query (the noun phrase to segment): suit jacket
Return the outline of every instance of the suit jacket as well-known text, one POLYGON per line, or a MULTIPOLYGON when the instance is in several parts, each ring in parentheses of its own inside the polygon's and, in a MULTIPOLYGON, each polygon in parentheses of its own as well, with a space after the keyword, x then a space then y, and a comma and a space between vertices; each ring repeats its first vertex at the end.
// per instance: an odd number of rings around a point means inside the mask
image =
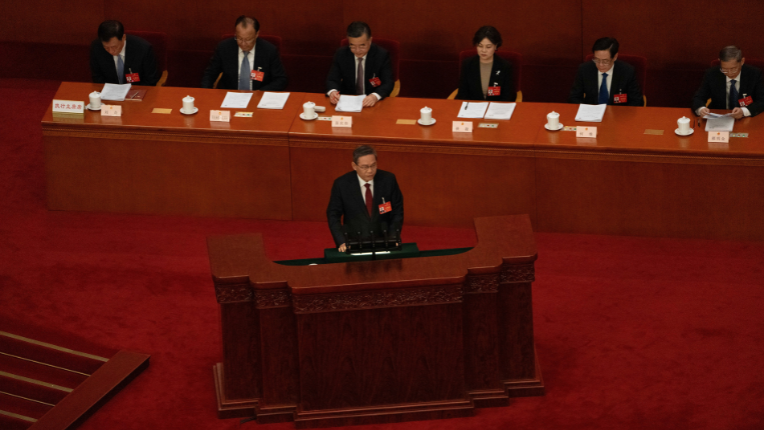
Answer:
POLYGON ((378 169, 374 179, 372 194, 373 194, 373 216, 369 216, 362 194, 357 173, 353 171, 343 175, 335 180, 331 191, 331 195, 327 211, 327 216, 329 227, 337 247, 345 243, 344 231, 347 231, 349 237, 355 239, 359 230, 364 238, 369 237, 369 231, 373 230, 375 235, 381 235, 383 229, 387 229, 389 233, 402 229, 403 219, 403 197, 394 174, 378 169), (380 215, 377 208, 382 202, 382 198, 391 203, 393 211, 380 215))
MULTIPOLYGON (((395 85, 390 57, 385 49, 376 44, 372 43, 367 55, 364 72, 365 78, 365 95, 376 93, 383 98, 389 96, 395 85), (379 86, 375 87, 368 81, 377 76, 381 82, 379 86)), ((355 95, 356 79, 356 65, 355 56, 348 46, 337 49, 326 81, 326 92, 337 90, 342 94, 355 95)))
MULTIPOLYGON (((635 72, 633 67, 625 62, 616 60, 614 64, 613 73, 609 95, 608 105, 644 106, 642 91, 636 78, 635 72), (627 94, 627 103, 614 103, 614 94, 627 94)), ((599 93, 598 78, 599 72, 594 61, 589 61, 582 64, 579 68, 572 88, 568 100, 569 103, 583 104, 590 104, 594 105, 598 104, 599 93)))
POLYGON ((480 69, 480 57, 476 55, 464 60, 461 71, 460 78, 459 90, 455 98, 459 100, 476 100, 515 102, 517 94, 513 87, 512 71, 510 63, 497 55, 494 56, 489 82, 489 86, 500 86, 500 95, 496 96, 487 96, 483 99, 482 84, 480 69))
MULTIPOLYGON (((711 98, 710 109, 727 109, 726 104, 727 97, 726 88, 726 78, 718 66, 707 69, 705 73, 703 81, 700 87, 696 92, 693 98, 692 106, 693 114, 700 107, 705 106, 708 99, 711 98)), ((743 64, 740 76, 740 83, 739 98, 743 98, 744 94, 752 97, 753 103, 747 107, 752 117, 764 111, 764 84, 762 81, 762 71, 755 67, 743 64)))
MULTIPOLYGON (((238 89, 238 76, 239 72, 238 53, 239 48, 235 38, 229 38, 219 43, 211 58, 210 62, 204 73, 201 84, 201 88, 212 88, 219 75, 223 74, 217 86, 221 89, 238 89)), ((287 85, 287 76, 283 67, 278 50, 273 44, 261 38, 257 38, 255 45, 255 54, 253 70, 260 70, 264 72, 263 81, 252 80, 252 90, 273 91, 283 91, 287 85)))
MULTIPOLYGON (((142 38, 127 34, 124 63, 124 73, 129 74, 131 69, 133 73, 138 73, 140 81, 131 85, 155 86, 161 76, 157 69, 157 64, 152 45, 142 38)), ((108 83, 119 84, 114 57, 105 50, 99 38, 91 42, 90 57, 90 64, 93 83, 108 83)))

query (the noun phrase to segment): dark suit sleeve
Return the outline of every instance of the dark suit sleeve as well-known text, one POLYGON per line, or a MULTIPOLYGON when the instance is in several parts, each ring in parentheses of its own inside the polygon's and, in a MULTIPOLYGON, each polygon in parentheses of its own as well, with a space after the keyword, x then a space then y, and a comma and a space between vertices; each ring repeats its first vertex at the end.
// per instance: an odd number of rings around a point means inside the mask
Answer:
POLYGON ((205 70, 201 83, 201 88, 213 88, 213 86, 218 77, 223 70, 223 61, 221 51, 222 43, 217 47, 212 56, 209 64, 205 70))
POLYGON ((159 80, 160 76, 158 69, 157 63, 152 44, 146 43, 146 49, 142 64, 142 71, 140 75, 140 83, 146 86, 155 86, 159 80))
POLYGON ((636 77, 635 69, 630 68, 631 72, 625 86, 626 86, 627 100, 626 105, 631 106, 644 106, 644 103, 642 91, 636 77))
POLYGON ((511 102, 515 102, 517 97, 517 93, 514 88, 513 81, 513 73, 517 73, 512 68, 510 63, 506 62, 501 69, 501 73, 504 75, 503 80, 502 88, 500 96, 500 101, 511 102))
POLYGON ((336 90, 341 92, 342 78, 341 67, 340 62, 342 47, 335 53, 329 73, 327 77, 326 86, 326 93, 332 90, 336 90))
POLYGON ((332 187, 330 199, 326 213, 330 231, 337 247, 345 243, 342 224, 342 216, 344 212, 344 207, 339 183, 340 179, 336 179, 332 187))
POLYGON ((568 99, 568 103, 583 104, 584 100, 585 85, 584 80, 583 66, 580 66, 577 72, 574 83, 570 91, 568 99))
POLYGON ((712 97, 711 79, 711 75, 712 69, 708 69, 704 75, 703 81, 700 87, 695 93, 693 98, 691 107, 693 114, 696 114, 697 109, 701 107, 705 107, 708 99, 712 97))
POLYGON ((392 209, 393 209, 392 215, 393 215, 389 225, 389 231, 393 231, 397 230, 402 231, 402 229, 404 218, 403 197, 397 182, 397 180, 393 174, 393 186, 391 198, 392 209))
POLYGON ((95 40, 95 41, 91 43, 90 56, 90 65, 92 80, 93 83, 100 83, 98 84, 106 83, 106 79, 100 66, 98 58, 99 54, 98 49, 102 50, 104 49, 102 45, 99 40, 95 40))
POLYGON ((469 57, 463 61, 461 69, 460 77, 459 82, 458 92, 455 99, 460 100, 469 100, 469 75, 468 71, 469 65, 469 57))
POLYGON ((282 91, 286 88, 288 80, 286 73, 282 64, 278 50, 274 47, 269 53, 270 58, 269 62, 270 66, 269 74, 270 72, 272 80, 267 84, 258 89, 264 91, 282 91))
MULTIPOLYGON (((383 98, 388 97, 394 88, 395 83, 392 68, 391 60, 388 52, 384 51, 380 67, 379 66, 377 74, 380 78, 382 84, 370 91, 377 94, 383 98)), ((366 86, 370 85, 367 81, 366 86)))
POLYGON ((751 115, 751 117, 755 116, 764 111, 764 84, 762 80, 762 72, 758 69, 756 74, 752 74, 755 83, 751 95, 753 99, 753 103, 747 107, 751 115))

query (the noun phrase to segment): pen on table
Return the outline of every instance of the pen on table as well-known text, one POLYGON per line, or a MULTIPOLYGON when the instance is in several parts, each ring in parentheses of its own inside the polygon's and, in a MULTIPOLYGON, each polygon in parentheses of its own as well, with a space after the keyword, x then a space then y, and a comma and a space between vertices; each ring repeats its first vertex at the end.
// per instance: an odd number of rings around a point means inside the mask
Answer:
POLYGON ((466 111, 468 108, 469 102, 467 102, 466 101, 464 110, 466 111))
POLYGON ((139 91, 136 90, 130 98, 131 100, 135 98, 134 97, 138 95, 139 91))

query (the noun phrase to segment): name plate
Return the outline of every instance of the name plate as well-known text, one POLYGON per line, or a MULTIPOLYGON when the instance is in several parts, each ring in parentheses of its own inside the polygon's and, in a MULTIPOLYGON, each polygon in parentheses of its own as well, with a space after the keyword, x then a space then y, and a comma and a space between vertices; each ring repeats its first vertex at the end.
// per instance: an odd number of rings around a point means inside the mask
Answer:
POLYGON ((81 101, 59 100, 54 99, 52 105, 52 112, 73 113, 84 113, 85 103, 81 101))
POLYGON ((213 122, 230 122, 230 111, 215 110, 211 110, 210 113, 210 121, 213 122))
POLYGON ((576 137, 589 138, 596 138, 597 134, 597 127, 583 126, 577 126, 576 131, 576 137))
POLYGON ((576 131, 577 129, 577 127, 573 126, 564 126, 563 131, 576 131))
POLYGON ((102 105, 101 108, 101 115, 104 116, 122 116, 122 106, 120 105, 102 105))
POLYGON ((473 122, 469 121, 453 121, 452 126, 452 132, 467 132, 471 133, 473 130, 473 122))
POLYGON ((711 143, 729 143, 730 132, 709 132, 708 135, 708 142, 711 143))
POLYGON ((344 116, 333 116, 331 117, 332 121, 332 127, 338 127, 351 128, 352 126, 352 117, 344 116))
POLYGON ((747 138, 748 137, 748 133, 731 133, 730 136, 731 137, 747 138))

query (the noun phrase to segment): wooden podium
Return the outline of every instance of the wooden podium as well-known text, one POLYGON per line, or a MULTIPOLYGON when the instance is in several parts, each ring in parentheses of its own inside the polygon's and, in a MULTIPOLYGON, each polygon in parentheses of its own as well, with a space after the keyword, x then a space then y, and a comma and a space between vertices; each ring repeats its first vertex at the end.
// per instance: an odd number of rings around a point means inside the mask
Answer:
POLYGON ((223 362, 213 366, 219 418, 255 416, 260 423, 294 421, 297 428, 308 428, 472 416, 475 408, 507 406, 511 397, 544 395, 544 386, 534 347, 532 308, 532 285, 537 252, 528 215, 475 218, 478 245, 471 250, 456 255, 306 266, 285 266, 266 259, 261 234, 208 237, 208 246, 212 275, 220 309, 223 343, 223 362))

